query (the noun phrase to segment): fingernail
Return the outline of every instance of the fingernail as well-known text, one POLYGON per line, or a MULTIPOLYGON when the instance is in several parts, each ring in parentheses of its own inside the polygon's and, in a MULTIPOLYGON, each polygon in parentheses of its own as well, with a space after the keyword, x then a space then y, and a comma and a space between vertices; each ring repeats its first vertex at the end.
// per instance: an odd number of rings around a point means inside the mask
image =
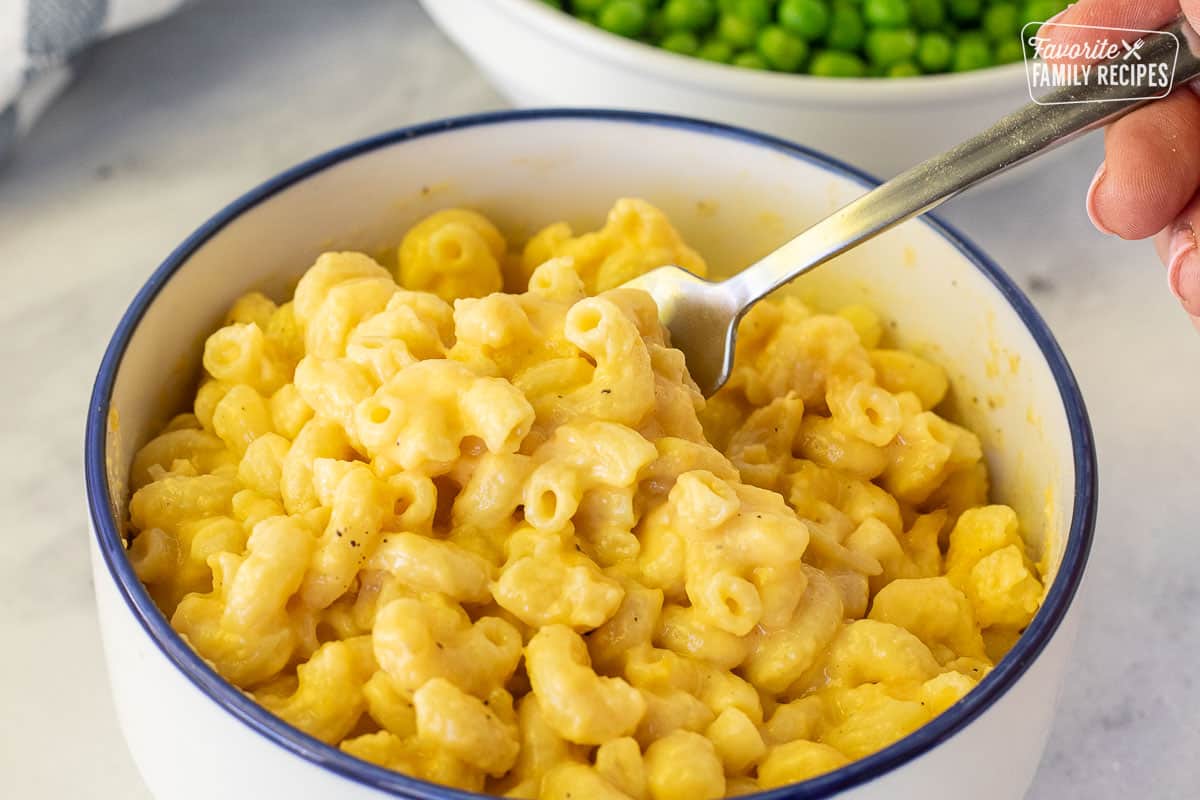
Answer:
POLYGON ((1058 12, 1045 21, 1043 24, 1052 24, 1056 22, 1065 14, 1069 11, 1071 6, 1069 4, 1068 7, 1058 12))
POLYGON ((1092 180, 1087 192, 1086 207, 1086 211, 1090 220, 1096 229, 1105 234, 1110 235, 1115 235, 1113 231, 1105 225, 1098 215, 1095 206, 1095 196, 1098 187, 1106 175, 1106 162, 1102 162, 1099 166, 1092 180))
POLYGON ((1197 243, 1194 231, 1189 223, 1184 223, 1177 228, 1172 235, 1169 247, 1167 279, 1170 290, 1192 316, 1200 315, 1200 255, 1197 251, 1197 243))

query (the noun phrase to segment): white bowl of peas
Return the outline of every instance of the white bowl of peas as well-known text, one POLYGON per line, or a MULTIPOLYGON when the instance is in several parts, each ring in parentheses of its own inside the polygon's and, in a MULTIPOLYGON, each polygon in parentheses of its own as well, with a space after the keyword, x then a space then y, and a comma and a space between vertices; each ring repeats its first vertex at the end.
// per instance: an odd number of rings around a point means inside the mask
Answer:
POLYGON ((518 106, 606 106, 681 113, 751 127, 812 146, 886 178, 953 145, 1029 99, 1020 36, 1025 23, 1045 21, 1067 7, 1067 0, 487 0, 420 0, 439 26, 461 47, 508 99, 518 106))

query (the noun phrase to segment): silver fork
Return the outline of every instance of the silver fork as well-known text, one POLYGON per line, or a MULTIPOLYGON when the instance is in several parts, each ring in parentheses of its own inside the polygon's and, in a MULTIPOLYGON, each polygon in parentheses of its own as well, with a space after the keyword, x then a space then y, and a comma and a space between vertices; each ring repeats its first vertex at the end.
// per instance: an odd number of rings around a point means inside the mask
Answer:
MULTIPOLYGON (((673 345, 684 353, 689 372, 707 397, 726 383, 732 369, 737 323, 754 303, 797 277, 906 220, 929 211, 961 191, 1107 123, 1151 101, 1134 97, 1137 87, 1091 86, 1061 88, 1042 99, 1043 104, 1028 104, 967 141, 904 172, 833 213, 733 277, 716 283, 703 280, 674 265, 657 268, 623 285, 648 291, 658 303, 660 318, 670 332, 673 345)), ((1174 79, 1177 86, 1200 75, 1200 39, 1182 16, 1160 31, 1173 34, 1179 43, 1174 79)), ((1169 58, 1173 46, 1167 36, 1148 38, 1138 50, 1147 64, 1169 58)), ((1119 55, 1107 63, 1118 64, 1123 59, 1119 55)))

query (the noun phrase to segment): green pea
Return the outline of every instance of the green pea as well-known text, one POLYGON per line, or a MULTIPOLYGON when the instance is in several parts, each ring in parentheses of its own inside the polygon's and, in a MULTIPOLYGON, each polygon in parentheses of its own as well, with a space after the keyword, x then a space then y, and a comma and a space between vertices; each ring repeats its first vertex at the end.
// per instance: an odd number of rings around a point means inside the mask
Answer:
POLYGON ((865 50, 872 63, 886 68, 898 63, 911 60, 916 53, 918 45, 918 36, 913 29, 901 29, 899 30, 871 30, 866 34, 865 50))
POLYGON ((1024 6, 1020 15, 1022 24, 1030 22, 1046 22, 1066 8, 1067 3, 1062 0, 1029 0, 1024 6))
POLYGON ((769 66, 765 60, 757 52, 751 51, 744 51, 734 56, 731 63, 736 66, 745 68, 761 70, 768 70, 769 66))
POLYGON ((991 5, 984 11, 982 22, 982 30, 996 42, 1006 41, 1017 37, 1021 23, 1019 10, 1015 4, 1002 2, 991 5))
POLYGON ((910 10, 913 21, 921 30, 937 30, 946 20, 946 11, 943 0, 910 0, 910 10))
POLYGON ((952 63, 954 54, 954 46, 950 39, 942 33, 929 32, 921 35, 918 46, 916 57, 918 65, 926 72, 933 73, 946 71, 952 63))
POLYGON ((978 21, 983 13, 983 0, 948 0, 949 12, 951 17, 956 21, 961 23, 978 21))
POLYGON ((668 0, 663 7, 664 23, 669 30, 688 31, 696 31, 706 27, 711 23, 716 11, 713 0, 668 0))
POLYGON ((656 42, 668 33, 664 20, 663 15, 661 11, 656 10, 650 13, 644 29, 643 37, 651 42, 656 42))
POLYGON ((571 10, 575 15, 588 14, 597 14, 605 4, 606 0, 571 0, 571 10))
POLYGON ((1009 39, 996 44, 994 55, 996 63, 1004 64, 1022 61, 1024 58, 1022 43, 1015 36, 1009 39))
POLYGON ((863 7, 864 16, 868 26, 874 28, 889 29, 902 28, 908 25, 910 20, 909 8, 905 0, 865 0, 863 7))
POLYGON ((733 57, 733 48, 729 43, 723 40, 714 38, 710 38, 702 44, 696 54, 699 58, 720 63, 729 63, 733 57))
POLYGON ((637 0, 610 0, 599 12, 597 20, 600 27, 614 34, 631 38, 635 38, 641 34, 647 23, 647 13, 642 3, 637 0))
POLYGON ((961 36, 956 44, 952 68, 953 72, 962 72, 984 68, 993 65, 993 59, 989 43, 983 35, 978 33, 966 33, 961 36))
POLYGON ((717 35, 736 49, 746 49, 753 46, 758 34, 758 26, 746 18, 735 13, 726 13, 720 16, 717 26, 717 35))
POLYGON ((782 0, 778 9, 778 19, 781 26, 808 41, 819 39, 826 34, 830 23, 830 10, 826 3, 821 0, 782 0))
POLYGON ((1021 60, 1025 55, 1018 33, 1025 22, 1042 22, 1063 10, 1068 0, 540 0, 548 6, 565 10, 581 20, 619 35, 648 42, 676 53, 747 68, 788 72, 807 72, 820 77, 854 77, 865 76, 907 77, 927 73, 972 70, 1021 60))
POLYGON ((800 69, 809 53, 806 41, 779 26, 771 25, 760 32, 757 42, 758 51, 773 70, 786 72, 794 72, 800 69))
POLYGON ((918 66, 910 61, 905 61, 893 65, 886 70, 886 76, 892 78, 915 77, 922 74, 918 66))
POLYGON ((866 73, 866 64, 856 54, 832 50, 824 50, 816 53, 810 62, 809 71, 813 75, 823 77, 863 77, 866 73))
POLYGON ((773 0, 738 0, 734 13, 750 21, 757 27, 761 27, 767 25, 773 17, 772 8, 773 0))
POLYGON ((699 48, 699 42, 695 34, 689 31, 674 31, 663 37, 658 43, 660 47, 674 53, 691 56, 696 54, 699 48))
POLYGON ((830 22, 825 41, 830 48, 850 52, 858 51, 862 45, 865 33, 865 25, 861 15, 856 8, 847 4, 839 4, 832 9, 830 22))

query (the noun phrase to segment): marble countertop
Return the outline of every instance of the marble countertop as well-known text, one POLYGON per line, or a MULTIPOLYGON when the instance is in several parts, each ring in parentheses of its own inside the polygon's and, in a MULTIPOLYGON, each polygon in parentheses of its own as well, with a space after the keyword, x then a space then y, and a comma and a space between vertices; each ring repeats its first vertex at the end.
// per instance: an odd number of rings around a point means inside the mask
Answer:
MULTIPOLYGON (((90 584, 81 458, 84 410, 103 347, 129 299, 164 255, 227 200, 295 162, 348 140, 421 120, 503 106, 503 102, 410 0, 258 0, 207 0, 158 25, 111 41, 90 54, 82 76, 48 113, 0 176, 0 374, 5 384, 0 396, 0 661, 0 772, 8 798, 148 799, 122 741, 107 688, 90 584)), ((1094 138, 1026 180, 957 199, 943 212, 1016 277, 1048 320, 1082 383, 1100 448, 1101 513, 1073 663, 1050 744, 1030 798, 1194 797, 1200 784, 1200 704, 1192 671, 1200 653, 1200 595, 1195 578, 1200 549, 1196 488, 1200 472, 1200 340, 1167 292, 1162 269, 1148 245, 1118 242, 1093 232, 1080 202, 1101 150, 1094 138)))

